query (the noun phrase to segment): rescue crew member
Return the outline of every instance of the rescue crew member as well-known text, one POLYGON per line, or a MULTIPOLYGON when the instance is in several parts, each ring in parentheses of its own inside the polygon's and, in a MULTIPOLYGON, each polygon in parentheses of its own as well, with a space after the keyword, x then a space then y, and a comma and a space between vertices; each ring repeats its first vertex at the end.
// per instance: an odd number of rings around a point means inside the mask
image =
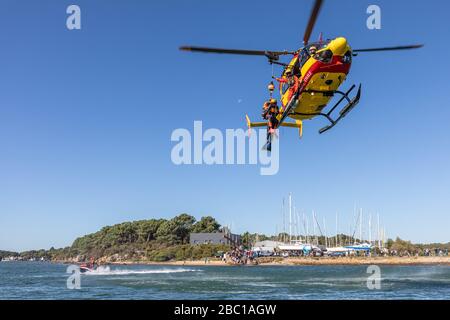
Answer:
POLYGON ((287 69, 284 74, 285 76, 285 78, 276 78, 277 81, 281 83, 287 83, 289 87, 290 93, 290 97, 292 97, 292 95, 296 93, 299 87, 299 80, 297 76, 293 74, 291 70, 289 69, 287 69))
POLYGON ((269 111, 270 101, 271 100, 264 102, 262 110, 262 114, 261 115, 263 119, 267 120, 267 115, 269 111))
POLYGON ((315 54, 317 51, 317 47, 313 45, 309 48, 309 52, 310 56, 316 55, 315 54))
POLYGON ((277 100, 275 99, 271 99, 271 100, 264 103, 262 117, 266 120, 268 121, 268 134, 273 133, 274 131, 278 126, 279 122, 277 118, 280 112, 277 104, 277 100))

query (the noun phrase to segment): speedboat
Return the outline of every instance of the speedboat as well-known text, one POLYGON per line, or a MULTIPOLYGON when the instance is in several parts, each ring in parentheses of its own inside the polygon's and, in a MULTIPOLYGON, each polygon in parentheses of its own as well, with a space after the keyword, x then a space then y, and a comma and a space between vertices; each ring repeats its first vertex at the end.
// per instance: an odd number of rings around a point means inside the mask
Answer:
POLYGON ((79 266, 80 267, 80 271, 81 273, 92 272, 96 270, 97 269, 97 265, 93 263, 84 263, 79 266))

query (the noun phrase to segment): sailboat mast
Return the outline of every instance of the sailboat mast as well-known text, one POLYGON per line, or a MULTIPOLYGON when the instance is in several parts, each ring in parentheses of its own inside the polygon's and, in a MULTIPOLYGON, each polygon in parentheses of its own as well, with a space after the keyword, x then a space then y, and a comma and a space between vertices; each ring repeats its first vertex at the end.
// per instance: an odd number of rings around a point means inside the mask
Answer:
POLYGON ((336 212, 336 233, 335 242, 337 248, 339 246, 338 241, 338 212, 336 212))
POLYGON ((292 240, 292 195, 293 194, 289 193, 289 240, 290 244, 292 240))
POLYGON ((307 215, 303 216, 305 217, 306 225, 306 241, 309 245, 310 242, 309 237, 309 222, 308 217, 307 215))
POLYGON ((294 240, 297 240, 298 231, 296 214, 296 208, 294 204, 293 207, 293 213, 294 229, 294 240))
POLYGON ((380 217, 378 212, 377 215, 377 233, 378 243, 378 247, 381 248, 381 243, 380 228, 380 217))
POLYGON ((362 208, 360 208, 360 217, 359 221, 360 237, 360 243, 364 242, 362 240, 362 221, 363 217, 362 208))
POLYGON ((313 236, 317 239, 316 235, 315 220, 315 214, 313 209, 312 213, 312 217, 313 231, 313 236))

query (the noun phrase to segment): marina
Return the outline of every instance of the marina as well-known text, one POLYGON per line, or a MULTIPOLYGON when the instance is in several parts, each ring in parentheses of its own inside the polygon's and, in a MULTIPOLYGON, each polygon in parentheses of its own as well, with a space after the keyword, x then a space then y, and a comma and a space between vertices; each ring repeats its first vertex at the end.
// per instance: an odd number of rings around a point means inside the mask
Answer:
POLYGON ((439 248, 419 250, 406 250, 400 251, 395 248, 389 248, 385 227, 380 224, 380 215, 376 213, 376 223, 372 223, 372 215, 368 213, 367 226, 363 224, 364 218, 363 209, 356 210, 356 204, 353 214, 355 218, 354 222, 350 224, 349 234, 340 233, 337 212, 335 219, 335 235, 327 234, 325 217, 320 224, 316 213, 313 209, 310 217, 303 212, 297 211, 293 201, 292 193, 289 193, 287 200, 283 199, 281 211, 282 215, 282 232, 275 236, 261 241, 257 240, 251 244, 251 250, 245 254, 254 257, 280 257, 284 258, 293 257, 357 257, 361 258, 368 257, 378 258, 400 256, 410 257, 429 256, 448 257, 448 249, 439 248))

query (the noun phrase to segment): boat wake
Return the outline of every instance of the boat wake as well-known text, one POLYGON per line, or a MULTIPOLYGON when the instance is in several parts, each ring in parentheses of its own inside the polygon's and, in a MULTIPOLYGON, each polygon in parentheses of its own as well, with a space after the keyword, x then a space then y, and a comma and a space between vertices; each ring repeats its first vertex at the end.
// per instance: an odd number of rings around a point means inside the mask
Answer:
POLYGON ((171 269, 173 268, 161 269, 143 269, 139 270, 121 269, 112 269, 108 266, 100 266, 95 270, 89 271, 83 274, 88 275, 122 275, 145 274, 169 274, 173 273, 194 272, 198 272, 202 270, 181 268, 171 269))

